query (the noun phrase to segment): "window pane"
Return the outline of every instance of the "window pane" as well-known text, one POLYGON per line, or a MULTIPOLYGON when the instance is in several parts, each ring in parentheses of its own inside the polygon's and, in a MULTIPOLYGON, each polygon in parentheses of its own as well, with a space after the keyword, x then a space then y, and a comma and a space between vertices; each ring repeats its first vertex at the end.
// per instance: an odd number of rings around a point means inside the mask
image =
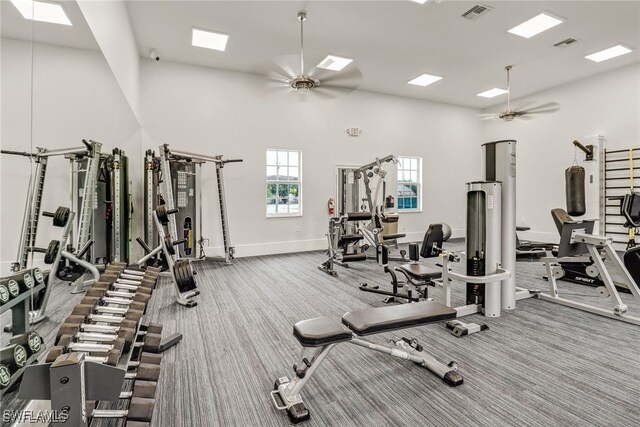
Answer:
POLYGON ((290 151, 289 154, 289 165, 292 166, 298 166, 299 164, 299 153, 296 151, 290 151))
POLYGON ((411 195, 414 196, 418 196, 418 186, 416 185, 411 185, 410 187, 411 195))
POLYGON ((285 166, 279 166, 277 167, 278 171, 277 176, 277 180, 284 181, 282 180, 287 180, 287 175, 288 177, 287 169, 289 169, 285 166))
POLYGON ((277 154, 277 164, 281 166, 285 166, 288 164, 287 157, 287 151, 278 151, 277 154))
POLYGON ((276 194, 276 184, 267 184, 267 193, 266 195, 268 199, 271 198, 275 198, 276 194))
POLYGON ((418 164, 418 159, 416 158, 411 158, 411 164, 410 168, 413 170, 417 170, 418 164))
POLYGON ((288 189, 289 185, 287 184, 278 184, 277 196, 278 200, 278 205, 288 205, 289 192, 288 189))
POLYGON ((299 179, 298 167, 289 167, 289 172, 288 174, 289 178, 287 179, 294 181, 300 180, 299 179))
POLYGON ((398 160, 398 168, 399 170, 404 168, 404 159, 403 157, 399 157, 398 160))
POLYGON ((413 182, 418 182, 418 172, 416 171, 411 171, 410 174, 410 181, 413 182))
POLYGON ((277 163, 277 152, 272 150, 267 150, 267 165, 276 165, 277 163))
POLYGON ((267 166, 266 176, 268 180, 273 180, 277 179, 277 166, 267 166))
POLYGON ((416 197, 412 197, 411 200, 411 208, 413 209, 417 209, 418 207, 418 198, 416 197))

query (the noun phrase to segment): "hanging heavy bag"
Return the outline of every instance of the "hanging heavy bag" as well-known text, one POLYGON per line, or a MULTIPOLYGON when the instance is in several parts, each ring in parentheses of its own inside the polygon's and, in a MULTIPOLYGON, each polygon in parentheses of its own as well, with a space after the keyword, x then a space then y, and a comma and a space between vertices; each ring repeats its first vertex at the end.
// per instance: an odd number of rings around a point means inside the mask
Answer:
POLYGON ((566 201, 568 214, 572 216, 583 216, 586 212, 585 180, 585 169, 580 166, 572 166, 566 169, 565 176, 566 201))

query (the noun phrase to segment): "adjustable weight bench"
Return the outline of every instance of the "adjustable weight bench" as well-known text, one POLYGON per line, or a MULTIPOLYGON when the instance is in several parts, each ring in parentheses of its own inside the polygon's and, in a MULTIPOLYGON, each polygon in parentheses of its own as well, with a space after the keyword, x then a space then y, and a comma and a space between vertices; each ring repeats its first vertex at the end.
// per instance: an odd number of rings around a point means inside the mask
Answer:
POLYGON ((286 410, 290 419, 294 424, 310 419, 310 414, 303 402, 300 393, 307 382, 334 346, 344 342, 353 344, 412 362, 433 372, 451 386, 457 386, 463 383, 463 377, 457 370, 455 361, 445 365, 423 351, 421 346, 407 339, 397 340, 395 348, 377 344, 358 337, 424 325, 455 318, 457 310, 433 301, 424 301, 419 303, 389 306, 352 311, 343 315, 341 323, 326 316, 301 321, 295 324, 293 330, 294 335, 303 347, 300 353, 297 363, 293 366, 295 374, 293 380, 283 377, 276 379, 271 396, 275 407, 280 410, 286 410), (307 348, 316 348, 310 359, 304 356, 307 348))

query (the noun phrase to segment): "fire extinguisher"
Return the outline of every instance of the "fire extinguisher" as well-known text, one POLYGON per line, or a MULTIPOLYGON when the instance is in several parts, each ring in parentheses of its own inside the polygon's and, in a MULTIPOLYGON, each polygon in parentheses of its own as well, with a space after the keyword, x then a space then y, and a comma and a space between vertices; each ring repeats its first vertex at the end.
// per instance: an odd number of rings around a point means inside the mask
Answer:
POLYGON ((334 215, 335 211, 335 203, 333 198, 330 198, 328 201, 328 211, 329 215, 334 215))

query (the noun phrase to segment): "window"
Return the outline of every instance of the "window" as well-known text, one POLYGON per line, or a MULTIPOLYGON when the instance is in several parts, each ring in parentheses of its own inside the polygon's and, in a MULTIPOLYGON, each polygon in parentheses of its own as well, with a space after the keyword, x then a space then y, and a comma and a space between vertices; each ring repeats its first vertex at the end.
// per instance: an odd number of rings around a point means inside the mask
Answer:
POLYGON ((421 190, 422 175, 421 174, 422 159, 415 157, 398 157, 397 193, 397 204, 398 210, 405 211, 418 211, 422 209, 421 190))
POLYGON ((292 150, 267 150, 266 155, 267 160, 266 173, 266 212, 267 216, 302 216, 301 203, 301 152, 292 150))

